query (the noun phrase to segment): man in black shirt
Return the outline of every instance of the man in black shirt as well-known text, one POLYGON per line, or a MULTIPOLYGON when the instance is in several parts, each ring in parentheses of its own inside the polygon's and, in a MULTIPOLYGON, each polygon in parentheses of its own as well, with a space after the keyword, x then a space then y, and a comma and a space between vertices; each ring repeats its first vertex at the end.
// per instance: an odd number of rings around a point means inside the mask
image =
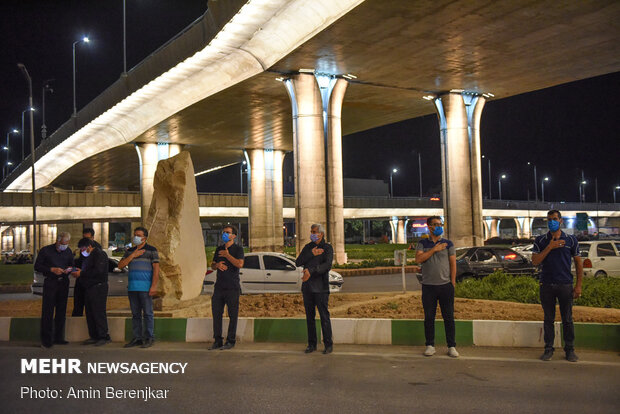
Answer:
POLYGON ((81 283, 85 296, 86 318, 90 338, 84 342, 85 345, 94 344, 97 346, 105 345, 111 341, 108 332, 108 328, 106 310, 106 305, 108 290, 108 259, 107 255, 101 248, 96 246, 94 240, 87 238, 83 238, 78 242, 78 246, 82 259, 82 265, 81 269, 77 269, 72 275, 76 277, 81 283))
POLYGON ((217 270, 217 276, 212 299, 213 330, 214 332, 214 343, 209 349, 220 349, 224 350, 233 348, 236 342, 236 332, 239 306, 240 286, 239 269, 243 267, 244 259, 244 252, 241 246, 234 244, 234 241, 237 235, 237 228, 231 225, 227 225, 223 230, 222 237, 223 245, 218 246, 215 252, 213 260, 211 265, 212 269, 217 270), (223 345, 222 330, 222 318, 225 304, 227 308, 229 319, 229 325, 226 343, 223 345))
MULTIPOLYGON (((75 280, 74 291, 74 305, 72 313, 72 317, 79 317, 83 316, 85 304, 85 291, 82 285, 80 277, 75 280)), ((101 245, 94 240, 95 231, 91 228, 84 228, 83 233, 83 238, 92 239, 96 247, 102 249, 101 245)), ((78 248, 78 253, 75 259, 75 267, 82 269, 82 263, 84 259, 82 255, 80 250, 78 248)))
POLYGON ((56 243, 41 248, 33 268, 45 276, 43 290, 41 324, 41 343, 43 348, 50 348, 55 344, 67 344, 64 338, 65 317, 69 287, 68 274, 72 271, 74 260, 73 255, 68 246, 71 235, 67 232, 61 232, 58 236, 56 243))
POLYGON ((319 310, 324 346, 324 355, 333 352, 333 345, 330 315, 328 310, 329 290, 329 274, 333 260, 333 247, 324 241, 324 231, 322 225, 314 223, 311 227, 311 242, 305 245, 296 261, 296 265, 304 267, 302 291, 306 316, 308 336, 308 346, 304 352, 311 353, 317 349, 317 340, 315 320, 315 306, 319 310))

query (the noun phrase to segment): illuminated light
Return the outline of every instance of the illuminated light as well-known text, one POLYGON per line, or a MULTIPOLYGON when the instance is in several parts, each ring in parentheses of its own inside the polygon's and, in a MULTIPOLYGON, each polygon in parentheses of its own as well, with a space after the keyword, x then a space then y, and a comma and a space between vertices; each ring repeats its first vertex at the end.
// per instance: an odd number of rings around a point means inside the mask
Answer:
POLYGON ((450 92, 453 93, 463 93, 464 91, 464 89, 451 89, 450 92))
POLYGON ((496 96, 492 93, 487 93, 487 95, 491 96, 489 97, 493 97, 496 96))
POLYGON ((7 161, 7 165, 9 165, 9 166, 14 164, 10 161, 7 161))
POLYGON ((281 82, 282 82, 286 79, 283 77, 276 77, 275 80, 281 82))
POLYGON ((6 151, 10 150, 9 149, 9 148, 5 146, 4 145, 2 149, 6 151))
POLYGON ((301 68, 300 70, 299 68, 299 73, 310 73, 314 74, 315 73, 315 69, 307 69, 301 68))
POLYGON ((82 40, 83 42, 88 43, 89 43, 90 40, 89 39, 87 36, 84 36, 82 40))
POLYGON ((428 226, 425 224, 417 223, 413 223, 412 226, 414 228, 425 228, 428 226))
MULTIPOLYGON (((182 110, 264 71, 360 4, 364 0, 314 0, 310 9, 307 0, 248 0, 239 11, 204 48, 155 78, 105 111, 36 160, 36 180, 37 188, 45 187, 60 175, 84 159, 133 141, 143 133, 182 110)), ((4 191, 29 190, 31 185, 31 169, 24 170, 4 191)))
POLYGON ((352 74, 348 73, 344 75, 343 76, 343 77, 350 80, 353 79, 357 79, 357 76, 356 76, 352 74))
POLYGON ((433 201, 440 201, 440 198, 438 197, 431 197, 430 200, 433 201))
POLYGON ((15 129, 13 129, 12 132, 15 133, 19 133, 19 130, 15 129))
POLYGON ((435 97, 432 95, 426 95, 428 96, 424 96, 423 99, 428 100, 429 100, 429 101, 434 99, 435 97))
POLYGON ((505 254, 504 259, 509 260, 515 260, 517 258, 517 254, 515 253, 511 253, 506 255, 505 254))
POLYGON ((544 180, 545 182, 546 180, 546 182, 550 180, 549 177, 545 177, 544 180))
MULTIPOLYGON (((194 174, 194 176, 198 176, 201 175, 218 170, 235 164, 237 163, 230 163, 228 164, 219 166, 208 169, 194 174)), ((244 163, 245 165, 245 162, 244 163)))

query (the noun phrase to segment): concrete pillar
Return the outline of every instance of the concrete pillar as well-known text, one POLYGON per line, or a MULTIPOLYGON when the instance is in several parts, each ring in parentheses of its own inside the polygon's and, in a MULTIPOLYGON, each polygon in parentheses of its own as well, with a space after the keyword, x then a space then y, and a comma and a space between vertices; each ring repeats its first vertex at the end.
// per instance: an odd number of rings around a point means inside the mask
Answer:
POLYGON ((93 222, 91 227, 95 230, 95 234, 94 238, 97 242, 101 244, 101 245, 104 250, 108 248, 109 240, 109 222, 93 222))
POLYGON ((282 229, 283 225, 283 192, 282 167, 284 152, 277 150, 255 149, 246 149, 245 154, 248 166, 249 210, 249 245, 250 251, 283 251, 284 242, 282 229))
POLYGON ((490 231, 490 238, 497 237, 498 237, 499 233, 499 220, 495 218, 491 220, 490 231))
POLYGON ((532 225, 532 219, 529 217, 525 217, 523 221, 522 232, 522 237, 525 238, 531 238, 532 236, 531 230, 532 228, 531 223, 532 225))
POLYGON ((443 202, 446 232, 446 237, 452 240, 457 247, 462 246, 482 245, 484 240, 482 225, 482 205, 480 151, 480 137, 479 130, 480 118, 485 101, 484 97, 474 94, 451 92, 437 96, 434 100, 440 122, 440 144, 441 150, 443 202))
POLYGON ((14 249, 16 253, 22 250, 26 249, 26 226, 20 225, 14 227, 14 249))
POLYGON ((519 238, 523 237, 522 234, 522 229, 523 227, 518 218, 516 218, 512 219, 515 221, 516 227, 516 237, 519 238))
MULTIPOLYGON (((301 73, 292 76, 284 81, 292 105, 295 184, 296 250, 298 255, 303 246, 309 241, 310 226, 314 223, 327 224, 326 203, 326 183, 323 111, 321 94, 314 74, 301 73)), ((328 241, 330 234, 326 234, 328 241)))
POLYGON ((405 220, 401 218, 399 218, 397 225, 398 226, 397 231, 397 238, 396 243, 401 244, 406 244, 407 240, 406 241, 405 224, 405 220))
POLYGON ((389 222, 391 231, 391 235, 390 244, 395 244, 398 236, 398 231, 397 224, 398 226, 398 221, 397 217, 392 217, 392 218, 389 222))

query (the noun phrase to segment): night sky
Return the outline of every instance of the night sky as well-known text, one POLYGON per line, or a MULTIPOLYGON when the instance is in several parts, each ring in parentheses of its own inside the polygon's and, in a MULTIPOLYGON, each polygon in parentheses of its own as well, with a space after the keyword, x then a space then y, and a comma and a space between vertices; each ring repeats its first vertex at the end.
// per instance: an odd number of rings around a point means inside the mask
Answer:
MULTIPOLYGON (((546 176, 551 179, 545 186, 545 200, 577 202, 582 169, 588 183, 585 187, 587 202, 595 199, 595 177, 598 181, 598 197, 601 202, 612 202, 613 188, 620 184, 620 136, 618 130, 620 115, 620 72, 512 97, 488 101, 483 112, 481 126, 482 153, 492 160, 492 198, 498 198, 497 177, 504 172, 508 177, 502 184, 502 199, 534 199, 533 169, 527 162, 537 166, 539 199, 541 179, 546 176)), ((78 110, 118 79, 123 69, 122 52, 122 0, 92 1, 21 1, 3 0, 0 4, 1 43, 0 48, 1 87, 0 112, 0 142, 4 145, 7 131, 21 127, 21 113, 27 106, 27 85, 16 65, 24 62, 33 80, 36 143, 40 140, 41 112, 41 91, 45 80, 50 79, 54 93, 46 96, 46 122, 49 135, 71 116, 72 110, 72 43, 85 35, 89 36, 91 43, 77 45, 77 104, 78 110)), ((343 137, 344 177, 388 179, 391 168, 400 169, 394 177, 394 196, 415 196, 419 195, 418 152, 422 155, 423 195, 428 196, 440 192, 441 182, 438 121, 434 114, 343 137)), ((206 0, 127 0, 127 68, 133 67, 205 12, 206 0)), ((239 192, 239 165, 200 177, 199 191, 239 192)), ((11 139, 11 160, 21 158, 20 138, 14 135, 11 139)), ((483 163, 483 196, 488 197, 487 159, 483 163)), ((289 153, 285 159, 284 178, 292 175, 292 157, 289 153)))

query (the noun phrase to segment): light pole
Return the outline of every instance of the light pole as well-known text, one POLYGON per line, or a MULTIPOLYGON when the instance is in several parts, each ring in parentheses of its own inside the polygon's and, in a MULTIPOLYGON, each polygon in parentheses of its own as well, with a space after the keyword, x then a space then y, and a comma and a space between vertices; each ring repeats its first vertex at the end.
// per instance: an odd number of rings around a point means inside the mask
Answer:
POLYGON ((501 174, 498 179, 499 195, 499 200, 503 199, 502 198, 501 183, 502 179, 506 179, 508 177, 504 174, 501 174))
POLYGON ((393 174, 397 173, 398 171, 398 169, 394 167, 390 173, 390 196, 392 199, 393 195, 393 174))
POLYGON ((127 76, 126 53, 126 0, 123 0, 123 76, 127 76))
POLYGON ((3 148, 4 151, 6 151, 6 165, 3 165, 3 179, 8 175, 9 171, 9 170, 8 166, 13 164, 9 162, 10 151, 9 138, 10 134, 16 134, 20 132, 16 129, 12 129, 11 131, 7 132, 6 139, 6 144, 3 148), (5 172, 6 169, 6 174, 5 172))
POLYGON ((490 158, 486 157, 484 156, 486 155, 482 155, 481 158, 484 159, 486 158, 488 162, 488 175, 489 194, 488 196, 490 200, 492 197, 492 189, 491 170, 491 163, 490 158))
POLYGON ((240 193, 243 194, 243 168, 246 164, 246 163, 245 159, 240 165, 240 193))
POLYGON ((42 139, 45 139, 47 135, 47 131, 45 121, 45 98, 46 92, 48 92, 53 93, 53 89, 50 87, 49 82, 53 81, 55 79, 49 79, 44 82, 44 86, 42 88, 42 118, 41 133, 42 139))
POLYGON ((542 195, 541 201, 544 202, 544 188, 545 182, 548 182, 550 180, 549 177, 543 177, 545 178, 541 181, 542 195))
POLYGON ((72 45, 73 51, 73 117, 77 117, 76 98, 76 45, 81 42, 85 43, 89 43, 89 38, 85 36, 83 38, 77 41, 73 42, 73 47, 72 45))
MULTIPOLYGON (((34 141, 33 116, 34 118, 33 109, 30 112, 30 136, 31 158, 32 205, 33 213, 33 243, 32 241, 33 263, 36 259, 37 253, 37 222, 36 215, 35 170, 35 148, 34 141)), ((19 63, 18 66, 22 72, 28 83, 29 87, 29 106, 31 110, 33 103, 32 90, 32 80, 26 68, 23 64, 19 63)))
POLYGON ((535 201, 538 201, 537 196, 537 173, 536 166, 532 164, 529 162, 526 163, 529 165, 533 165, 534 176, 535 192, 535 201))
POLYGON ((620 186, 616 186, 613 190, 613 195, 614 205, 616 202, 616 190, 620 190, 620 186))
POLYGON ((21 127, 22 125, 21 134, 22 139, 21 150, 21 159, 23 162, 24 158, 24 145, 25 147, 24 140, 24 129, 25 131, 24 124, 24 114, 29 111, 33 113, 34 109, 31 105, 27 109, 21 112, 21 127))
POLYGON ((586 179, 579 182, 579 189, 580 201, 581 203, 585 203, 585 189, 584 187, 587 183, 586 179))

